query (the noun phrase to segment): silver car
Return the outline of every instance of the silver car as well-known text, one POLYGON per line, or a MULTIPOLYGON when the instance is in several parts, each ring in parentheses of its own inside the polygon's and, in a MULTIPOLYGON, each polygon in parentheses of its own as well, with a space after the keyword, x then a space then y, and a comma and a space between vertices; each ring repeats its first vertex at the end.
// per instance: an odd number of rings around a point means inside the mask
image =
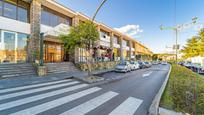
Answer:
POLYGON ((115 72, 126 72, 124 73, 131 71, 131 64, 127 61, 126 61, 119 63, 115 68, 115 72))

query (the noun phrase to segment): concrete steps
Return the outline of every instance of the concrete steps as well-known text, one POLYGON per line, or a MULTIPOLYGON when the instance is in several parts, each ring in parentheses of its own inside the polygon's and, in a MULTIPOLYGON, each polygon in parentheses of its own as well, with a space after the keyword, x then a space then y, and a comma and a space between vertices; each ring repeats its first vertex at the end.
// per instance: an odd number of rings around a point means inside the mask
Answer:
POLYGON ((63 62, 59 63, 47 63, 45 64, 47 68, 47 74, 53 74, 62 73, 75 72, 79 71, 72 62, 63 62))
POLYGON ((34 67, 33 68, 32 64, 28 63, 20 63, 16 64, 0 64, 0 78, 14 77, 25 76, 31 76, 36 75, 36 71, 34 67))

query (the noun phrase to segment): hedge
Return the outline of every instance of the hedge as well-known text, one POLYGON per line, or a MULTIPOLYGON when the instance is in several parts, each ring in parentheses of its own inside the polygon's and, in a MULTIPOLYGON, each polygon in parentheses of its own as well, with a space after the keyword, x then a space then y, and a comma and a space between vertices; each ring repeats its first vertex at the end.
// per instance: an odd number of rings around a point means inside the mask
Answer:
POLYGON ((172 64, 172 71, 171 71, 169 80, 167 84, 167 86, 162 96, 161 103, 160 101, 160 106, 165 108, 180 112, 187 113, 194 115, 204 115, 204 78, 198 74, 193 72, 190 70, 186 68, 179 65, 172 64))

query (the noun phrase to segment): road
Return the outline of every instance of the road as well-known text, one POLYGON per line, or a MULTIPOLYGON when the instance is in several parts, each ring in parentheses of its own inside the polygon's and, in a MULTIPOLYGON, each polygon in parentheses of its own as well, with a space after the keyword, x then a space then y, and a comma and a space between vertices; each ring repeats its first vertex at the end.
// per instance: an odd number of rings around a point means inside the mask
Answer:
POLYGON ((148 109, 153 99, 160 88, 167 74, 169 69, 169 65, 156 65, 151 68, 133 71, 129 73, 118 73, 112 72, 103 75, 106 77, 110 77, 125 76, 125 78, 118 81, 96 86, 92 86, 73 79, 69 79, 38 84, 33 84, 33 85, 17 87, 6 89, 0 90, 0 115, 5 115, 9 114, 18 115, 31 115, 35 114, 42 115, 84 115, 82 114, 93 115, 145 115, 148 113, 148 109))

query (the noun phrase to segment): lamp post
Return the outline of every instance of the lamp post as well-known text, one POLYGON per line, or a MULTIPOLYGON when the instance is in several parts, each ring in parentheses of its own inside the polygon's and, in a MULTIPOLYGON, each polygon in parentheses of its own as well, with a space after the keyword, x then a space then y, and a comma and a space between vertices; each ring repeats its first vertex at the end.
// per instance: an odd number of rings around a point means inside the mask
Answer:
POLYGON ((99 6, 96 10, 96 11, 93 16, 92 19, 92 23, 94 21, 96 16, 101 8, 105 3, 107 0, 103 0, 99 6))
POLYGON ((184 24, 178 25, 171 27, 165 27, 162 25, 160 25, 160 29, 163 30, 173 30, 175 33, 176 41, 175 42, 175 46, 174 44, 173 49, 175 49, 176 55, 176 64, 178 60, 178 51, 179 47, 178 42, 178 31, 183 29, 183 27, 191 25, 195 25, 197 22, 198 17, 197 19, 197 17, 193 17, 192 20, 192 22, 188 24, 184 24))
POLYGON ((40 66, 43 66, 43 45, 44 33, 40 33, 40 66))

